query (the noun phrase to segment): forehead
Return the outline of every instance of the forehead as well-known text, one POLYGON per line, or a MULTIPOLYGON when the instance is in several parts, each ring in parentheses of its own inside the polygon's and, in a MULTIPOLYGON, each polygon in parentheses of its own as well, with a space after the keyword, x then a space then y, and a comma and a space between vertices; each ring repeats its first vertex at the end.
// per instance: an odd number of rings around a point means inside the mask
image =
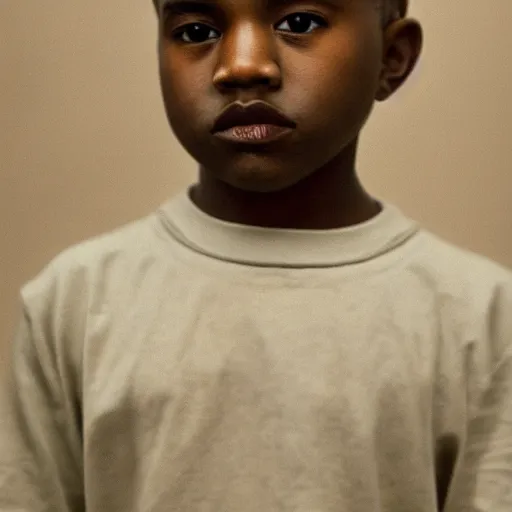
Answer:
POLYGON ((303 5, 325 4, 336 7, 346 6, 356 4, 380 4, 383 0, 153 0, 157 6, 175 5, 188 6, 192 6, 195 4, 203 4, 222 8, 222 7, 231 9, 252 7, 269 8, 276 6, 296 5, 299 7, 303 5))
POLYGON ((389 1, 393 2, 396 0, 153 0, 159 16, 163 16, 166 12, 172 15, 177 14, 200 13, 210 15, 255 17, 264 16, 282 9, 287 9, 299 11, 314 9, 316 7, 332 14, 344 13, 360 20, 381 19, 383 14, 382 8, 389 1))

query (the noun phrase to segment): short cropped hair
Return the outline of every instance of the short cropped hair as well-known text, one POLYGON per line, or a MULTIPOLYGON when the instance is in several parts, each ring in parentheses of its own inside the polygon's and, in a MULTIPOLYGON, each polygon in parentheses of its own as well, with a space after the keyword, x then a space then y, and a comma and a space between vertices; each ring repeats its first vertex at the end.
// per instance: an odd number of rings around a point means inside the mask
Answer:
POLYGON ((407 15, 409 3, 409 0, 381 0, 381 7, 383 14, 384 19, 389 21, 405 17, 407 15))

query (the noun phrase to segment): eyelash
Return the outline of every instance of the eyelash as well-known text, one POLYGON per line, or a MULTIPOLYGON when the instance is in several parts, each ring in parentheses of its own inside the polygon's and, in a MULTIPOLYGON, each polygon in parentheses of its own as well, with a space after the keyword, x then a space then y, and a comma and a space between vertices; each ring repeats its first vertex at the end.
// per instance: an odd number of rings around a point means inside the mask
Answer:
MULTIPOLYGON (((327 21, 321 16, 317 14, 305 11, 302 11, 289 14, 279 22, 278 26, 280 25, 290 18, 295 15, 305 15, 310 18, 318 26, 310 32, 301 33, 290 30, 282 31, 288 35, 296 37, 301 37, 309 35, 320 28, 325 28, 327 25, 327 21)), ((189 45, 194 45, 204 44, 213 40, 209 38, 202 42, 185 41, 181 38, 187 32, 187 28, 198 25, 207 27, 211 29, 211 32, 218 32, 205 23, 199 22, 189 23, 180 27, 173 32, 173 38, 182 44, 189 45)))

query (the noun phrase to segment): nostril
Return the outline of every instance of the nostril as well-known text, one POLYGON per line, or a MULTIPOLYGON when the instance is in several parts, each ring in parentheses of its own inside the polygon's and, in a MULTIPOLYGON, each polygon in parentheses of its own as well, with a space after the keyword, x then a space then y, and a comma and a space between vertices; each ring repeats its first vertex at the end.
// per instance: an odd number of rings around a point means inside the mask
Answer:
POLYGON ((236 77, 235 79, 234 77, 223 81, 219 83, 220 86, 229 89, 239 88, 242 89, 250 89, 254 87, 262 87, 260 86, 270 87, 272 84, 272 82, 269 78, 263 77, 247 79, 236 77))
POLYGON ((238 63, 237 65, 225 66, 217 70, 213 78, 213 82, 216 87, 228 89, 239 88, 245 89, 255 87, 279 88, 281 84, 281 73, 277 65, 273 63, 264 63, 260 64, 246 63, 238 63))

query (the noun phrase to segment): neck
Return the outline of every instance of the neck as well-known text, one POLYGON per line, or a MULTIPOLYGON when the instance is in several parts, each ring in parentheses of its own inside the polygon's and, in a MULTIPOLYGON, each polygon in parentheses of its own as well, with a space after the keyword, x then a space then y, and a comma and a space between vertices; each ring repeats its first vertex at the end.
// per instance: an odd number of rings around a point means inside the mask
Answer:
POLYGON ((206 168, 200 167, 199 181, 192 189, 191 198, 200 209, 213 217, 229 222, 254 226, 290 229, 333 229, 351 226, 367 221, 379 213, 381 208, 377 201, 371 198, 363 188, 354 170, 356 148, 357 142, 352 147, 347 148, 331 161, 295 185, 279 191, 263 193, 253 192, 237 189, 217 179, 206 168))

